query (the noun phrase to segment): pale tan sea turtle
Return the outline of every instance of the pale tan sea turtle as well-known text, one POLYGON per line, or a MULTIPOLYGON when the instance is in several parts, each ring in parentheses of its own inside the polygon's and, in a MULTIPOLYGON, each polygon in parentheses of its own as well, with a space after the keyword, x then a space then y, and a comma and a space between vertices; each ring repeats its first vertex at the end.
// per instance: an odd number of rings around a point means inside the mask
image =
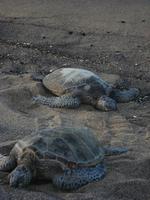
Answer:
POLYGON ((51 107, 66 108, 75 108, 79 107, 81 103, 88 104, 93 106, 98 109, 106 111, 113 110, 117 110, 117 102, 128 102, 134 100, 139 94, 139 89, 135 88, 124 89, 122 90, 115 88, 111 85, 92 72, 84 69, 72 68, 62 68, 54 71, 46 76, 43 80, 43 85, 49 90, 56 96, 48 98, 43 96, 37 96, 32 99, 36 102, 47 105, 51 107))

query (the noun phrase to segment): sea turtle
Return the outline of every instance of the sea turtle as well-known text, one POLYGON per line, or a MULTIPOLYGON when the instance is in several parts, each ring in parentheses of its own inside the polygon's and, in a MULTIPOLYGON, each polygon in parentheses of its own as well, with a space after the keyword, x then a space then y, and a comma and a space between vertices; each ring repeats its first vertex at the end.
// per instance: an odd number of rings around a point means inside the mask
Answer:
POLYGON ((37 96, 32 98, 36 102, 47 105, 51 107, 66 108, 75 108, 79 107, 81 103, 93 105, 96 108, 105 111, 114 110, 118 109, 117 108, 116 102, 128 102, 136 98, 139 94, 139 90, 135 88, 131 88, 122 90, 115 88, 110 84, 103 80, 98 76, 92 72, 84 69, 74 68, 62 68, 56 70, 49 74, 44 77, 43 81, 43 85, 49 90, 56 96, 48 98, 43 96, 37 96))
MULTIPOLYGON (((17 187, 23 187, 27 185, 34 179, 50 180, 56 186, 61 189, 68 190, 72 190, 77 189, 82 186, 94 181, 98 181, 104 177, 106 172, 103 162, 105 155, 110 155, 123 153, 127 152, 127 148, 111 147, 107 148, 101 147, 99 140, 95 137, 93 133, 89 128, 83 127, 64 127, 62 128, 58 127, 53 128, 49 128, 41 130, 24 138, 16 143, 10 152, 9 156, 0 156, 0 171, 5 171, 12 172, 8 175, 9 179, 10 186, 17 187)), ((6 152, 6 147, 4 144, 3 148, 5 147, 6 152)))

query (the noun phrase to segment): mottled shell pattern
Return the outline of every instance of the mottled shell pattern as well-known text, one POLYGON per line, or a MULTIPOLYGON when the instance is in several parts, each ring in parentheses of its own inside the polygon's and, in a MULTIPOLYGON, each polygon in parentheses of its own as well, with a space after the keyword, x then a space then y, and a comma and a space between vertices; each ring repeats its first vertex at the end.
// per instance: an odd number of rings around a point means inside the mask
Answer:
POLYGON ((51 73, 46 76, 45 77, 43 80, 43 85, 48 89, 54 94, 58 96, 60 96, 67 93, 72 92, 72 90, 79 89, 86 91, 90 91, 88 92, 92 94, 93 89, 94 90, 101 91, 101 94, 103 94, 107 93, 107 90, 110 90, 110 85, 95 74, 89 71, 84 69, 72 68, 60 68, 62 69, 58 69, 51 73))
POLYGON ((50 159, 57 160, 65 165, 71 164, 71 163, 76 165, 83 166, 93 166, 102 161, 103 161, 104 156, 104 152, 103 148, 100 147, 100 143, 99 142, 95 137, 90 129, 83 127, 85 128, 76 128, 70 127, 72 128, 61 127, 63 128, 57 127, 59 128, 45 129, 40 131, 34 134, 23 139, 18 141, 14 148, 18 155, 22 155, 21 154, 24 148, 29 148, 33 149, 38 157, 42 159, 50 159))

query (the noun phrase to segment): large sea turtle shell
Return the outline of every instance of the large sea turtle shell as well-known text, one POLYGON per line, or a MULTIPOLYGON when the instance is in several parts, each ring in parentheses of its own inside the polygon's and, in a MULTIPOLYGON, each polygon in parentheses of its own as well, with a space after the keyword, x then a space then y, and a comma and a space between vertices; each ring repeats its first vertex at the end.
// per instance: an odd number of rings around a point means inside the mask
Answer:
POLYGON ((75 88, 83 90, 89 90, 90 87, 91 89, 91 93, 93 90, 100 91, 101 91, 101 94, 106 94, 108 89, 110 92, 110 84, 109 84, 103 80, 98 76, 92 72, 84 69, 72 68, 62 68, 54 71, 46 76, 45 77, 43 80, 43 85, 48 89, 54 94, 58 96, 71 92, 75 88))
POLYGON ((59 128, 45 129, 43 130, 38 132, 38 133, 31 136, 26 137, 23 139, 18 141, 15 146, 14 149, 18 156, 18 157, 22 155, 22 151, 26 148, 32 148, 39 157, 39 158, 44 159, 56 159, 63 163, 64 164, 72 163, 77 164, 81 166, 90 166, 95 165, 103 160, 104 156, 104 152, 103 148, 101 148, 99 143, 95 136, 93 134, 91 130, 87 128, 76 128, 70 127, 72 128, 62 127, 63 128, 57 127, 59 128))

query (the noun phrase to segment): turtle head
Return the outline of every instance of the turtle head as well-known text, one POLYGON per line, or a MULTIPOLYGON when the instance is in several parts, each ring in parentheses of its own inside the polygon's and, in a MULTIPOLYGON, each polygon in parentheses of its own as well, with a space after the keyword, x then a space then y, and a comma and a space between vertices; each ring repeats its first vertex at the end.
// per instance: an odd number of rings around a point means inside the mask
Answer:
POLYGON ((95 106, 96 108, 100 110, 105 111, 117 110, 117 105, 116 101, 109 97, 105 96, 101 96, 98 100, 95 106))

